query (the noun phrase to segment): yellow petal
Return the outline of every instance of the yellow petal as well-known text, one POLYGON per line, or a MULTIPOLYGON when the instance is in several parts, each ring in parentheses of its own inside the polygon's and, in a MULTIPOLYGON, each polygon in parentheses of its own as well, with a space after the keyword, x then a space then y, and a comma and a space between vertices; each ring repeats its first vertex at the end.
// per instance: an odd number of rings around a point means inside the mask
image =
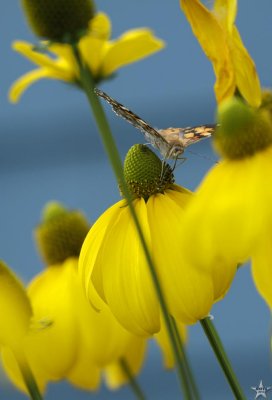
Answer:
POLYGON ((226 52, 228 51, 227 46, 225 33, 220 24, 212 12, 205 8, 199 0, 180 0, 180 5, 188 20, 194 33, 207 57, 213 62, 222 63, 225 58, 226 52))
POLYGON ((0 340, 0 346, 9 346, 14 350, 20 349, 22 347, 22 343, 28 331, 32 314, 32 309, 30 301, 22 284, 18 279, 4 263, 5 262, 0 261, 0 313, 1 317, 0 340))
POLYGON ((237 0, 215 0, 214 3, 214 8, 213 6, 215 16, 216 16, 225 27, 226 30, 230 33, 232 33, 233 26, 236 18, 237 10, 237 0))
POLYGON ((80 51, 86 64, 92 72, 94 77, 100 77, 101 73, 100 72, 101 67, 103 58, 103 49, 106 42, 110 39, 111 31, 111 22, 109 18, 106 14, 102 13, 98 13, 90 22, 90 29, 87 35, 81 38, 79 44, 80 51))
POLYGON ((259 107, 261 103, 261 88, 255 65, 243 43, 236 27, 234 27, 233 32, 232 38, 231 55, 233 61, 235 72, 236 83, 239 90, 241 94, 250 105, 254 107, 259 107))
POLYGON ((9 91, 9 100, 13 103, 17 103, 20 99, 22 95, 25 91, 30 86, 37 81, 43 78, 52 78, 51 72, 50 70, 42 69, 37 69, 26 74, 21 77, 13 83, 9 91))
POLYGON ((105 378, 107 386, 111 389, 115 389, 128 382, 128 376, 124 372, 123 368, 120 364, 121 360, 124 360, 128 367, 130 372, 135 376, 139 373, 144 361, 144 359, 146 348, 147 340, 140 337, 135 336, 131 336, 131 340, 128 344, 126 351, 122 357, 119 362, 113 363, 106 367, 105 372, 105 378))
POLYGON ((89 27, 89 35, 105 41, 109 40, 111 35, 111 22, 109 18, 105 13, 99 12, 90 20, 89 27))
POLYGON ((100 385, 101 374, 101 370, 96 366, 89 361, 91 360, 84 356, 78 359, 67 374, 67 379, 71 384, 80 389, 87 390, 97 390, 100 385))
MULTIPOLYGON (((113 222, 104 239, 96 262, 102 270, 103 285, 106 299, 111 310, 118 320, 124 327, 137 335, 148 335, 159 331, 159 313, 158 302, 155 293, 144 253, 140 242, 128 206, 120 209, 118 218, 113 222)), ((137 213, 148 244, 150 245, 150 236, 146 211, 146 205, 143 199, 133 201, 137 213)))
POLYGON ((268 229, 262 236, 259 244, 253 256, 252 261, 252 272, 254 281, 257 288, 259 292, 264 299, 267 303, 271 310, 272 308, 272 253, 272 243, 271 228, 268 232, 268 229))
POLYGON ((171 314, 177 319, 186 324, 191 324, 206 316, 209 312, 213 303, 213 289, 211 277, 204 271, 198 271, 185 263, 181 249, 181 236, 184 217, 185 213, 184 200, 189 201, 188 194, 184 194, 169 190, 164 196, 160 194, 150 197, 147 204, 149 225, 152 239, 152 247, 157 270, 171 314), (177 201, 178 196, 181 198, 177 201))
POLYGON ((28 355, 35 364, 39 366, 39 370, 43 372, 46 377, 54 380, 63 378, 74 363, 77 353, 77 342, 78 338, 77 323, 77 315, 78 311, 74 300, 76 293, 74 286, 74 281, 77 275, 75 267, 77 260, 72 263, 67 263, 50 267, 34 278, 29 287, 28 292, 31 299, 36 319, 42 320, 46 319, 52 321, 52 325, 48 328, 32 333, 28 340, 27 347, 28 355))
MULTIPOLYGON (((92 282, 94 283, 95 289, 99 294, 99 295, 105 302, 105 298, 100 265, 96 264, 96 259, 99 252, 102 241, 106 232, 116 218, 118 218, 119 212, 121 208, 126 206, 126 202, 122 200, 111 207, 100 217, 92 227, 84 241, 80 254, 79 263, 79 273, 81 277, 84 288, 85 286, 86 293, 89 297, 90 301, 96 305, 97 299, 92 282)), ((99 310, 99 305, 96 306, 99 310)))
MULTIPOLYGON (((19 361, 17 355, 16 358, 10 348, 5 347, 1 349, 1 356, 4 370, 8 377, 11 381, 18 389, 27 394, 29 393, 24 381, 22 377, 21 368, 25 365, 21 365, 19 356, 19 361), (19 367, 20 364, 20 368, 19 367)), ((47 380, 44 375, 45 374, 40 374, 32 364, 31 368, 34 373, 35 379, 41 393, 45 393, 44 392, 46 388, 47 380)))
POLYGON ((235 90, 235 83, 233 69, 233 65, 231 61, 227 40, 227 36, 225 31, 215 15, 205 7, 203 5, 199 0, 180 0, 181 7, 191 25, 193 32, 197 38, 205 54, 212 62, 216 77, 215 90, 217 101, 220 102, 225 98, 232 95, 235 90))
POLYGON ((45 67, 50 69, 54 69, 56 64, 56 60, 54 60, 47 55, 43 54, 40 52, 33 50, 34 47, 33 44, 21 41, 14 41, 12 45, 13 49, 18 52, 31 61, 41 67, 45 67))
POLYGON ((147 29, 135 29, 125 33, 116 40, 105 44, 103 64, 101 68, 101 76, 109 76, 119 68, 137 61, 150 55, 164 47, 164 42, 161 40, 155 37, 151 31, 147 29))
POLYGON ((103 60, 103 49, 105 45, 105 41, 98 38, 94 36, 89 35, 82 38, 79 43, 79 48, 85 62, 91 71, 94 77, 98 77, 101 75, 100 71, 103 60))
MULTIPOLYGON (((169 340, 169 338, 164 321, 162 318, 161 325, 161 329, 158 333, 154 335, 155 340, 157 341, 162 351, 164 359, 164 364, 165 368, 174 368, 175 364, 175 358, 173 354, 173 350, 169 340)), ((180 323, 176 323, 179 334, 182 341, 185 347, 185 344, 187 336, 186 326, 184 324, 180 323)))
POLYGON ((215 167, 207 174, 196 195, 189 205, 184 219, 182 240, 181 244, 183 255, 189 264, 199 269, 210 271, 213 279, 215 297, 220 298, 220 292, 222 296, 231 283, 236 271, 236 264, 247 260, 255 251, 263 231, 272 221, 272 211, 270 206, 272 201, 272 178, 263 172, 272 169, 272 149, 270 148, 262 152, 257 153, 254 157, 249 157, 243 160, 235 161, 225 161, 215 167))

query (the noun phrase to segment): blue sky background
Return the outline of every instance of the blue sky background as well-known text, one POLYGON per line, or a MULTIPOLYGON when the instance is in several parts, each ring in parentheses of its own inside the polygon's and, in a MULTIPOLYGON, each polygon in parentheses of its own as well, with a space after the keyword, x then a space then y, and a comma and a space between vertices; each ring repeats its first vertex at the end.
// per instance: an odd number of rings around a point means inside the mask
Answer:
MULTIPOLYGON (((27 91, 18 105, 8 104, 7 93, 12 82, 21 75, 33 68, 32 64, 11 49, 11 42, 16 39, 27 40, 36 43, 24 20, 19 1, 6 1, 0 15, 1 39, 0 43, 1 63, 0 108, 0 227, 0 256, 27 282, 43 267, 35 248, 32 232, 35 225, 39 222, 41 209, 46 202, 53 199, 64 202, 68 207, 82 209, 92 222, 108 207, 119 199, 119 193, 83 94, 78 90, 57 81, 41 81, 27 91)), ((98 9, 109 14, 112 20, 113 38, 130 28, 145 26, 152 28, 157 35, 168 43, 165 50, 143 61, 121 70, 115 79, 104 83, 100 87, 156 127, 185 126, 213 122, 216 107, 213 90, 214 76, 210 62, 206 59, 180 10, 178 0, 167 2, 152 0, 128 1, 124 0, 106 1, 101 0, 96 3, 98 9)), ((249 399, 254 398, 254 393, 249 389, 262 379, 267 386, 272 384, 269 349, 270 312, 255 290, 250 273, 250 267, 240 269, 228 296, 212 310, 215 322, 242 385, 249 399)), ((271 0, 240 0, 237 24, 244 41, 256 63, 262 85, 267 87, 272 86, 271 25, 272 7, 271 0)), ((200 326, 192 326, 190 330, 188 350, 197 378, 204 399, 233 399, 200 326)), ((146 363, 139 380, 150 399, 180 399, 174 372, 163 372, 161 357, 155 344, 151 343, 146 363)), ((215 158, 210 141, 206 140, 194 146, 193 151, 198 154, 186 153, 187 161, 176 169, 176 182, 193 190, 197 186, 215 158)), ((134 399, 128 387, 114 394, 103 388, 96 396, 74 390, 66 384, 50 385, 46 399, 51 400, 58 398, 75 399, 134 399)), ((106 111, 123 158, 131 144, 143 142, 141 134, 113 114, 105 104, 106 111)), ((0 399, 20 400, 26 398, 15 390, 1 377, 0 388, 0 399)))

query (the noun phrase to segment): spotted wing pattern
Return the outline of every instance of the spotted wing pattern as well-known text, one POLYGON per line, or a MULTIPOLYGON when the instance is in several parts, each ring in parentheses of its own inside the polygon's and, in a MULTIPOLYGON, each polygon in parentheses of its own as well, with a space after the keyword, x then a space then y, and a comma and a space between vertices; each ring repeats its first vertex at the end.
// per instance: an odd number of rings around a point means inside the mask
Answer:
POLYGON ((151 144, 160 151, 162 155, 165 159, 172 158, 178 158, 184 151, 184 149, 190 145, 210 136, 214 133, 216 125, 205 125, 193 127, 179 128, 170 128, 158 130, 155 129, 142 119, 124 106, 113 99, 104 92, 98 89, 95 89, 95 93, 106 100, 111 105, 114 112, 129 122, 143 133, 147 142, 151 144))

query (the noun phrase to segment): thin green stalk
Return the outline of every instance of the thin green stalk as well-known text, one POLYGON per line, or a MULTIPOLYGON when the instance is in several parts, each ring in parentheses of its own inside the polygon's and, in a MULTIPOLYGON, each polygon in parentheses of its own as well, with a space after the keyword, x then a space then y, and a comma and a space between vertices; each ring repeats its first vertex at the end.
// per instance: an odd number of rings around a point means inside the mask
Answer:
POLYGON ((180 381, 184 394, 186 400, 190 400, 191 398, 190 391, 188 391, 188 386, 181 357, 179 355, 178 347, 176 342, 175 335, 162 290, 156 271, 155 267, 148 248, 136 213, 132 202, 132 198, 123 175, 123 168, 121 160, 107 120, 102 106, 98 97, 94 92, 95 87, 93 78, 88 68, 86 68, 82 61, 77 45, 73 44, 72 46, 74 54, 80 70, 80 79, 82 87, 86 94, 94 116, 107 154, 110 161, 118 183, 121 184, 124 197, 127 199, 129 208, 138 233, 141 244, 142 245, 147 262, 161 309, 172 346, 180 381))
POLYGON ((217 358, 221 367, 230 386, 234 395, 237 400, 247 400, 241 388, 238 380, 233 370, 222 343, 220 338, 210 318, 206 317, 200 321, 202 327, 206 335, 217 358))
POLYGON ((122 357, 119 362, 121 368, 125 376, 127 377, 133 392, 134 392, 135 396, 138 400, 145 400, 146 398, 142 390, 132 373, 127 362, 122 357))
POLYGON ((187 378, 190 384, 192 392, 192 394, 195 400, 200 400, 200 396, 193 372, 188 358, 187 353, 180 335, 175 319, 172 316, 172 321, 174 328, 176 336, 176 338, 183 361, 185 371, 186 371, 187 378))
POLYGON ((43 400, 43 398, 40 392, 37 384, 33 374, 25 358, 20 358, 20 361, 18 361, 18 364, 24 381, 29 393, 30 398, 33 400, 43 400))

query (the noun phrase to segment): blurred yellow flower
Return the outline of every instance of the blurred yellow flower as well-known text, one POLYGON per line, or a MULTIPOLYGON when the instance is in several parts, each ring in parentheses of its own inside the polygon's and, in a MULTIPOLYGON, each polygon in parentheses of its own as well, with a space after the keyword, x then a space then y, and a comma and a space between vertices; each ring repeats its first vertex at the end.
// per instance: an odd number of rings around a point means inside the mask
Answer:
POLYGON ((258 107, 261 102, 261 91, 260 84, 254 63, 243 43, 238 30, 235 25, 235 21, 237 10, 237 0, 214 0, 214 5, 211 11, 204 6, 199 0, 180 0, 181 7, 191 25, 193 31, 206 55, 212 62, 216 78, 216 82, 214 87, 217 100, 219 102, 233 95, 237 88, 243 97, 252 107, 258 107))
POLYGON ((272 308, 272 272, 270 267, 271 263, 272 221, 272 123, 269 113, 265 110, 249 108, 242 101, 231 99, 222 104, 219 108, 219 128, 215 135, 215 140, 219 149, 219 141, 225 153, 224 159, 210 170, 199 187, 194 198, 190 203, 185 214, 183 224, 183 232, 181 236, 181 247, 184 259, 188 265, 203 271, 209 270, 211 265, 222 266, 218 279, 226 279, 226 275, 233 276, 233 266, 253 258, 253 274, 256 285, 272 308))
MULTIPOLYGON (((83 291, 77 270, 78 259, 70 258, 63 263, 48 267, 29 284, 28 293, 32 303, 35 317, 40 320, 46 318, 53 322, 50 327, 31 332, 25 342, 24 348, 29 363, 40 388, 43 392, 48 381, 56 381, 64 378, 77 387, 87 390, 95 390, 100 386, 101 372, 105 369, 106 379, 112 387, 118 387, 127 382, 128 378, 124 374, 119 364, 119 360, 124 359, 128 364, 133 374, 137 374, 142 366, 145 354, 146 340, 131 334, 127 331, 115 320, 107 306, 101 303, 100 312, 96 312, 90 305, 83 291)), ((21 390, 26 391, 23 381, 10 351, 3 349, 2 354, 5 368, 10 378, 21 390)))
MULTIPOLYGON (((150 29, 143 28, 135 29, 128 31, 115 40, 110 40, 111 32, 111 25, 110 20, 106 14, 102 13, 98 13, 94 18, 90 20, 89 29, 86 35, 81 38, 79 42, 79 50, 84 61, 91 71, 96 82, 108 78, 120 68, 150 55, 164 47, 164 42, 154 36, 150 29)), ((32 84, 38 80, 44 78, 55 79, 74 84, 78 83, 79 73, 77 64, 74 58, 71 46, 67 44, 53 43, 45 44, 49 52, 53 54, 53 57, 36 50, 32 44, 20 41, 13 42, 13 48, 31 61, 40 67, 24 75, 15 82, 10 89, 9 96, 11 102, 17 102, 25 90, 32 84)))

